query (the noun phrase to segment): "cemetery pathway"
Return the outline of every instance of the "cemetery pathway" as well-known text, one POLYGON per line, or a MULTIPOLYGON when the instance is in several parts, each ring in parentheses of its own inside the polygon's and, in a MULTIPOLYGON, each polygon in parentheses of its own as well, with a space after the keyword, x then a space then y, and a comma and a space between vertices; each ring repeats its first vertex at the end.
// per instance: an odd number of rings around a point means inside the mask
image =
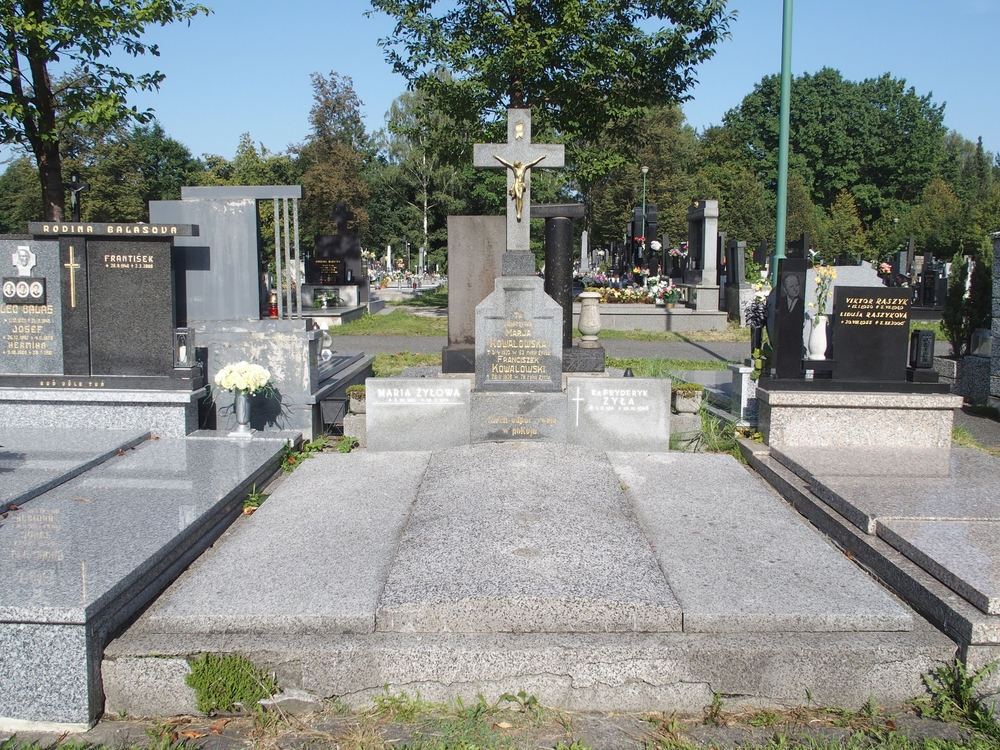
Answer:
MULTIPOLYGON (((602 343, 609 357, 628 358, 650 358, 731 361, 742 361, 749 353, 749 344, 744 342, 673 342, 641 341, 622 339, 602 339, 602 343)), ((334 334, 334 347, 338 350, 362 351, 369 355, 384 353, 394 354, 403 351, 426 354, 439 354, 447 344, 447 337, 428 336, 338 335, 334 334)))

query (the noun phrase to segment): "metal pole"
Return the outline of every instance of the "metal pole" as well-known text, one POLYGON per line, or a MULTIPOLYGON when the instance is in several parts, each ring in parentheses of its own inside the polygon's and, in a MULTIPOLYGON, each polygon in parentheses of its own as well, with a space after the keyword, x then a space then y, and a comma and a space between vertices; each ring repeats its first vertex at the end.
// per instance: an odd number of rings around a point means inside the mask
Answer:
MULTIPOLYGON (((293 291, 292 287, 293 283, 293 276, 290 270, 291 266, 289 234, 289 222, 288 199, 284 198, 282 201, 283 205, 284 240, 284 244, 286 271, 286 275, 288 287, 288 305, 289 317, 293 317, 292 312, 293 291)), ((298 317, 297 313, 294 317, 298 317)))
POLYGON ((791 60, 793 0, 783 0, 782 54, 780 86, 780 111, 777 189, 776 234, 775 251, 771 279, 772 286, 777 284, 777 268, 779 260, 785 258, 787 206, 787 187, 788 165, 791 60))
POLYGON ((648 166, 643 165, 641 168, 643 183, 642 212, 642 242, 645 249, 645 258, 648 266, 649 250, 649 243, 645 240, 646 230, 646 176, 649 170, 648 166))
POLYGON ((278 198, 274 198, 273 203, 274 217, 273 215, 274 231, 275 253, 276 281, 276 292, 278 308, 278 318, 280 319, 284 317, 282 281, 281 247, 280 214, 279 209, 278 198))
POLYGON ((295 267, 296 272, 295 274, 297 293, 297 308, 299 312, 299 318, 302 314, 302 285, 301 270, 303 265, 301 260, 300 251, 299 224, 298 199, 293 197, 294 225, 293 223, 294 233, 295 267))

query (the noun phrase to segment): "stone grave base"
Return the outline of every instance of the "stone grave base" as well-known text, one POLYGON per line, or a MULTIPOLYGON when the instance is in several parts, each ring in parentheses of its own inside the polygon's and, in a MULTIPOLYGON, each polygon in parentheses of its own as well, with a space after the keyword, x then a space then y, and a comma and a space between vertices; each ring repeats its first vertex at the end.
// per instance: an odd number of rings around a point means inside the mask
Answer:
POLYGON ((856 392, 811 390, 775 390, 762 379, 755 390, 758 401, 758 426, 767 445, 792 447, 803 446, 849 448, 853 447, 946 448, 950 445, 954 410, 962 406, 962 397, 945 393, 856 392))
POLYGON ((616 378, 568 374, 563 375, 564 390, 553 392, 472 392, 471 376, 434 379, 402 378, 370 378, 366 380, 366 446, 373 451, 404 451, 438 449, 479 443, 517 441, 568 443, 608 450, 669 451, 671 384, 670 378, 616 378))
MULTIPOLYGON (((728 324, 726 311, 718 311, 718 303, 712 310, 696 310, 685 307, 678 303, 674 308, 667 308, 649 304, 600 304, 601 329, 626 331, 637 330, 686 332, 708 330, 724 330, 728 324)), ((579 326, 580 303, 574 303, 574 328, 579 326)), ((718 295, 718 287, 714 290, 718 295)))
POLYGON ((83 430, 145 430, 159 437, 180 438, 198 429, 198 401, 208 393, 206 388, 190 391, 100 390, 81 388, 49 389, 11 389, 1 388, 0 393, 0 425, 7 427, 39 427, 72 428, 83 430))
POLYGON ((102 667, 107 711, 148 717, 195 712, 194 693, 184 682, 189 658, 201 652, 240 653, 275 673, 280 686, 361 705, 387 688, 432 700, 496 701, 503 692, 533 694, 541 704, 573 710, 700 712, 720 692, 733 707, 785 707, 808 702, 857 709, 871 698, 882 706, 896 706, 925 691, 919 675, 954 657, 956 645, 879 586, 729 455, 608 452, 565 444, 498 443, 430 452, 322 454, 305 463, 279 486, 257 513, 238 522, 105 651, 102 667))
POLYGON ((241 513, 243 499, 255 483, 263 484, 277 470, 286 441, 300 439, 297 433, 277 435, 272 439, 231 440, 209 437, 147 440, 148 434, 125 431, 68 429, 35 431, 1 426, 0 431, 0 462, 6 487, 15 487, 18 509, 8 509, 0 523, 0 581, 0 650, 0 730, 11 731, 32 727, 70 731, 87 729, 100 715, 103 705, 101 654, 108 639, 171 582, 241 513))
MULTIPOLYGON (((1000 511, 995 501, 995 488, 1000 481, 1000 460, 978 450, 953 446, 949 449, 884 447, 842 448, 787 447, 770 449, 744 441, 742 449, 752 466, 801 513, 884 584, 959 644, 962 657, 968 656, 970 670, 978 670, 1000 655, 1000 511)), ((995 673, 979 688, 1000 710, 1000 678, 995 673)))

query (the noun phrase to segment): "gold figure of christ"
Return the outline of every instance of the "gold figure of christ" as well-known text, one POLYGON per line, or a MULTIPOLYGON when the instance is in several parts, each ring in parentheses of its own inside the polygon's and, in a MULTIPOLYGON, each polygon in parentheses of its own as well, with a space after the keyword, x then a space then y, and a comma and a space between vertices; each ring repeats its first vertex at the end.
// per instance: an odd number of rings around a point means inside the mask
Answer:
POLYGON ((526 183, 525 178, 528 170, 545 158, 544 154, 528 164, 522 164, 521 160, 516 160, 512 163, 506 161, 498 155, 494 154, 494 158, 508 168, 512 170, 514 177, 512 186, 509 191, 509 195, 515 200, 516 218, 520 222, 522 214, 523 198, 526 187, 526 183))

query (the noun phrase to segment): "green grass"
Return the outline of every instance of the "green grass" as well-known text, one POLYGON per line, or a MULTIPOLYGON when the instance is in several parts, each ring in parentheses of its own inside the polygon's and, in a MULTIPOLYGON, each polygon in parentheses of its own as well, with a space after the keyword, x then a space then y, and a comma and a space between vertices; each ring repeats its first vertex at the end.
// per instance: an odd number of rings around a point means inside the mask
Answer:
POLYGON ((448 304, 448 288, 446 285, 420 295, 412 300, 394 300, 386 301, 386 306, 426 307, 447 308, 448 304))
POLYGON ((727 362, 716 360, 660 359, 638 358, 626 358, 606 357, 606 367, 621 369, 631 368, 635 377, 663 377, 687 370, 702 370, 719 371, 727 369, 727 362))
POLYGON ((960 426, 954 426, 952 430, 952 442, 958 446, 978 449, 995 457, 1000 458, 1000 449, 984 446, 978 442, 968 430, 960 426))
POLYGON ((393 354, 382 353, 376 354, 373 364, 374 377, 387 377, 400 374, 408 367, 421 366, 440 366, 442 362, 442 354, 419 354, 403 351, 393 354))
POLYGON ((940 321, 928 320, 910 320, 910 331, 911 333, 916 330, 929 330, 934 331, 936 341, 947 341, 947 338, 941 329, 940 325, 940 321))
MULTIPOLYGON (((719 330, 683 332, 644 331, 640 330, 623 331, 604 329, 598 334, 599 339, 620 339, 644 341, 680 342, 750 343, 750 329, 730 324, 726 329, 719 330)), ((578 338, 582 335, 575 329, 573 338, 578 338)))
POLYGON ((427 317, 415 315, 407 309, 398 309, 387 315, 365 315, 360 319, 329 329, 335 341, 341 335, 432 336, 447 336, 447 317, 427 317))

